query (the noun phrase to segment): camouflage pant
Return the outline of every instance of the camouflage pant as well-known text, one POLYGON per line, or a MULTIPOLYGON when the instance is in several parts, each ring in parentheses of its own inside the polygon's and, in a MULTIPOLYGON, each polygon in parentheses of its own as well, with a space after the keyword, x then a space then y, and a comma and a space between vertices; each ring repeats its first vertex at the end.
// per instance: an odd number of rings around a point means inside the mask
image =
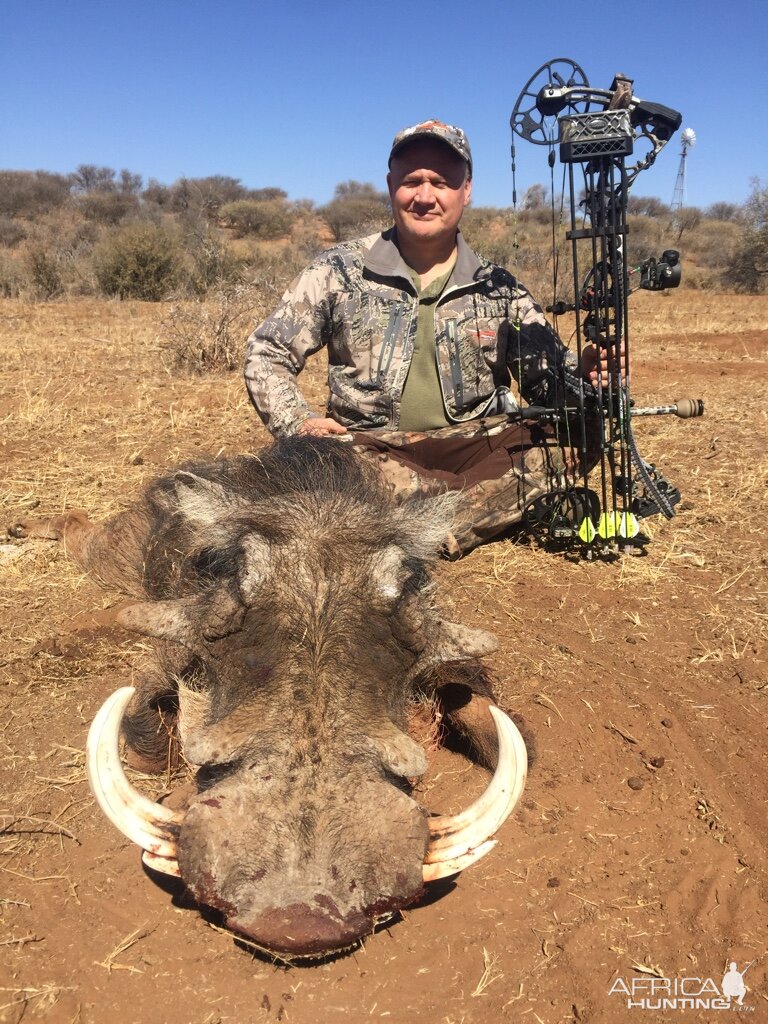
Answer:
POLYGON ((497 536, 521 520, 525 508, 541 496, 575 482, 576 454, 554 435, 553 431, 531 422, 511 424, 505 415, 425 432, 383 431, 377 430, 354 434, 354 449, 374 466, 395 496, 403 497, 416 493, 427 495, 452 490, 462 490, 462 499, 443 553, 450 559, 457 559, 479 545, 497 536))

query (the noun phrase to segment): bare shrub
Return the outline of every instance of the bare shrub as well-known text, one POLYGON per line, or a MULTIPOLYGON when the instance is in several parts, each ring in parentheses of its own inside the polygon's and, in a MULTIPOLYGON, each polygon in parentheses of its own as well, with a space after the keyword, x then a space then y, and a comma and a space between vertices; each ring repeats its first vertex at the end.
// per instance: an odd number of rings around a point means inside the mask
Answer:
POLYGON ((306 265, 306 255, 298 244, 265 249, 256 244, 241 268, 242 279, 215 287, 206 298, 191 302, 179 302, 173 305, 164 322, 167 337, 164 346, 173 369, 199 374, 219 370, 240 369, 244 355, 245 339, 253 327, 276 307, 289 284, 306 265))
POLYGON ((109 296, 150 301, 158 301, 166 297, 180 280, 182 261, 181 249, 177 237, 161 226, 145 221, 127 225, 108 234, 94 250, 93 264, 97 282, 102 293, 109 296))
POLYGON ((640 215, 633 215, 628 217, 627 256, 627 263, 631 267, 652 256, 659 257, 663 249, 668 248, 669 238, 668 224, 654 216, 640 215))
POLYGON ((193 294, 202 297, 212 290, 220 290, 236 284, 241 283, 247 260, 233 251, 219 236, 217 232, 206 223, 204 227, 191 233, 185 240, 185 247, 189 262, 189 289, 193 294))
POLYGON ((163 210, 171 208, 172 203, 172 197, 171 188, 151 177, 142 193, 142 198, 145 203, 153 205, 163 210))
POLYGON ((765 291, 768 281, 768 185, 764 184, 757 178, 752 181, 752 192, 744 207, 744 217, 747 228, 727 267, 727 281, 739 291, 755 294, 765 291))
POLYGON ((0 246, 7 248, 13 248, 27 237, 27 232, 24 226, 17 220, 11 217, 4 215, 0 215, 0 246))
POLYGON ((257 285, 239 283, 218 290, 207 300, 174 304, 162 324, 167 336, 162 346, 169 355, 172 368, 198 374, 221 370, 231 371, 241 366, 244 353, 244 342, 254 318, 260 319, 264 309, 262 293, 257 285))
POLYGON ((310 208, 300 208, 291 228, 291 251, 296 254, 296 261, 301 260, 304 265, 314 259, 319 253, 328 248, 332 242, 328 235, 327 227, 322 219, 316 216, 310 208))
MULTIPOLYGON (((699 225, 686 237, 683 255, 695 254, 695 260, 700 266, 715 270, 725 275, 727 270, 744 238, 745 232, 744 226, 736 220, 722 221, 703 218, 699 225)), ((728 284, 725 278, 723 283, 728 284)))

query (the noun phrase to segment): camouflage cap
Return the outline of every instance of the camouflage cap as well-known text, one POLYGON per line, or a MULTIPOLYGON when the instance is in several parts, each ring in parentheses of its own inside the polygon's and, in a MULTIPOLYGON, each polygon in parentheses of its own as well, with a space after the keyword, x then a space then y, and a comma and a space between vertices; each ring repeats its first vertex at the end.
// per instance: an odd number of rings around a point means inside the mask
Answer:
POLYGON ((396 153, 409 143, 425 138, 431 138, 445 143, 468 164, 470 176, 472 172, 472 156, 466 135, 461 128, 433 119, 431 119, 401 130, 394 138, 389 157, 389 166, 396 153))

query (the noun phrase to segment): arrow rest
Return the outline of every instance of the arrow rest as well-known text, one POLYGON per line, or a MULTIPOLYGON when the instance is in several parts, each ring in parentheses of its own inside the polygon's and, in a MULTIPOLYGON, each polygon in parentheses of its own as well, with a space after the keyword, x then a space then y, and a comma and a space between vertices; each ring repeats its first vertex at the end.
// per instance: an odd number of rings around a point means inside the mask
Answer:
MULTIPOLYGON (((569 58, 555 58, 541 66, 526 83, 511 114, 513 197, 516 224, 515 136, 549 148, 548 163, 552 170, 557 154, 564 167, 569 214, 566 238, 571 244, 574 301, 557 300, 545 308, 556 316, 575 313, 575 364, 552 370, 553 406, 520 408, 514 416, 550 425, 561 447, 575 452, 578 469, 567 467, 561 475, 563 487, 543 497, 537 496, 526 507, 525 521, 534 533, 561 547, 579 548, 587 558, 640 551, 645 543, 638 520, 657 512, 671 518, 681 493, 638 453, 632 431, 633 418, 670 413, 685 419, 703 415, 702 399, 683 399, 672 405, 637 408, 630 396, 630 364, 629 295, 636 290, 662 291, 679 286, 682 271, 677 250, 669 249, 630 268, 627 261, 627 199, 636 175, 649 167, 683 121, 678 111, 634 96, 632 79, 617 74, 609 90, 592 88, 582 68, 569 58), (593 345, 607 364, 607 384, 600 374, 595 387, 580 376, 584 355, 593 345)), ((555 242, 553 186, 553 248, 555 242)), ((558 291, 556 269, 553 293, 558 291)))

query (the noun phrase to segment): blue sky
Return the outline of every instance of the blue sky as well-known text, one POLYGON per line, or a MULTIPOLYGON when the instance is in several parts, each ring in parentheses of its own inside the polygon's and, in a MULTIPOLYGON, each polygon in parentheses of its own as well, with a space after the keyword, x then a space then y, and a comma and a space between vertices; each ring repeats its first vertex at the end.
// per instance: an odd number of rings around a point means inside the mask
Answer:
MULTIPOLYGON (((326 3, 297 0, 0 0, 0 167, 68 172, 82 162, 127 169, 169 183, 181 176, 230 175, 250 187, 280 186, 292 197, 328 201, 336 183, 352 178, 384 187, 389 141, 400 127, 434 116, 463 126, 469 136, 475 159, 475 205, 508 206, 511 202, 509 115, 525 82, 542 63, 556 57, 574 58, 595 86, 608 87, 616 70, 634 78, 636 95, 678 109, 699 139, 688 160, 687 201, 691 204, 745 200, 753 177, 768 178, 768 138, 765 97, 768 93, 768 0, 647 0, 643 3, 614 3, 427 0, 330 0, 326 3)), ((679 162, 679 134, 649 170, 639 175, 634 192, 671 200, 679 162)), ((535 182, 549 182, 544 148, 517 142, 518 194, 535 182)))

